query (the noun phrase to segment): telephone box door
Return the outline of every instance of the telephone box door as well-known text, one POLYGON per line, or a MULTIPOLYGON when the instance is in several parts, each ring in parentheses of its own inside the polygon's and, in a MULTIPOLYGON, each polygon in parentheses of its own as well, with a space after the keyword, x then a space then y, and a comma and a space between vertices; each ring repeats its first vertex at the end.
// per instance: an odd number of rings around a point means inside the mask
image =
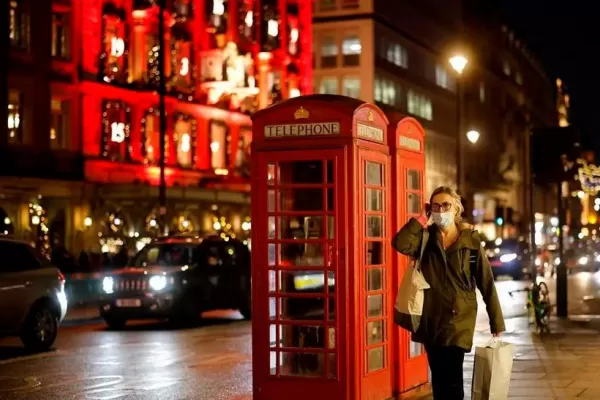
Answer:
POLYGON ((261 275, 254 274, 256 288, 254 300, 261 305, 254 316, 264 333, 256 336, 269 339, 255 345, 255 374, 264 375, 271 383, 265 388, 256 388, 266 398, 300 399, 308 381, 294 378, 310 378, 320 392, 312 394, 314 398, 343 398, 346 382, 341 380, 346 374, 340 374, 340 366, 345 366, 347 354, 340 350, 346 347, 345 334, 339 330, 345 323, 338 299, 346 296, 343 286, 335 283, 345 281, 345 272, 338 267, 337 254, 344 251, 340 233, 345 232, 342 201, 345 194, 344 169, 344 149, 331 150, 307 151, 278 151, 257 153, 260 179, 265 181, 266 190, 262 191, 258 200, 266 214, 253 217, 253 228, 265 233, 266 237, 253 243, 253 249, 257 254, 256 260, 269 268, 254 267, 261 275))

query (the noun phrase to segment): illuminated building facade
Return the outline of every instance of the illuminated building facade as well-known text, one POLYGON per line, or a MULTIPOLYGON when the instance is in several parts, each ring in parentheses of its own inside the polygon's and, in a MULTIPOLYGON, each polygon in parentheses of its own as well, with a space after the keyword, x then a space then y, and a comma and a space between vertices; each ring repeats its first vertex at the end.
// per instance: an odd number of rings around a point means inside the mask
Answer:
POLYGON ((312 86, 312 2, 296 0, 165 0, 165 36, 158 38, 159 0, 11 0, 5 3, 5 20, 9 26, 11 66, 2 80, 8 83, 4 99, 7 124, 0 140, 0 229, 29 240, 42 238, 42 247, 62 243, 75 254, 82 250, 115 250, 121 242, 140 245, 139 240, 157 235, 160 140, 158 103, 159 53, 165 47, 166 101, 166 171, 169 231, 229 231, 242 236, 249 228, 249 165, 252 112, 286 98, 310 93, 312 86), (37 219, 37 209, 44 213, 37 219))
POLYGON ((558 123, 560 127, 566 127, 570 125, 569 120, 570 96, 566 92, 563 83, 561 79, 556 79, 557 95, 557 110, 559 119, 558 123))

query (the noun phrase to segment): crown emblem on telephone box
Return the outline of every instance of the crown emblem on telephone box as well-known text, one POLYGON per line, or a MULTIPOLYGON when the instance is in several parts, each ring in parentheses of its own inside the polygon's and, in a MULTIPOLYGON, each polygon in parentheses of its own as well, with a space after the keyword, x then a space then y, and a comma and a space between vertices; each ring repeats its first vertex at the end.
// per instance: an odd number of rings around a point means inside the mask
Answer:
POLYGON ((305 119, 309 118, 310 114, 307 110, 302 107, 300 107, 294 114, 295 119, 305 119))

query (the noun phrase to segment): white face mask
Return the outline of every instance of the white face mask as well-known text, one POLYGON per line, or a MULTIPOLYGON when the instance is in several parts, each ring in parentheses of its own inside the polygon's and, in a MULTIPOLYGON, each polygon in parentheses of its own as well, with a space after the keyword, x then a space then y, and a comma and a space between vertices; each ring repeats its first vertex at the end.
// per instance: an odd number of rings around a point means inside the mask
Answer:
POLYGON ((453 211, 449 211, 447 212, 432 212, 431 217, 432 215, 433 222, 440 228, 446 228, 450 226, 454 221, 454 213, 453 211))

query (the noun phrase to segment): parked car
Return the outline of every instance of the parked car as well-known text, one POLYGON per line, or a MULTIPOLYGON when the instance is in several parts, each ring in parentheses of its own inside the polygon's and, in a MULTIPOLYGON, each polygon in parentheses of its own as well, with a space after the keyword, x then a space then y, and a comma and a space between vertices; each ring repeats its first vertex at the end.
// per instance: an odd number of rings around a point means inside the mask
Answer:
POLYGON ((59 327, 67 312, 67 300, 64 289, 65 281, 64 275, 43 256, 27 243, 6 238, 0 238, 0 337, 15 336, 20 336, 25 347, 33 351, 43 351, 49 349, 55 341, 59 327))
POLYGON ((115 329, 122 328, 129 320, 166 318, 179 324, 188 324, 198 321, 202 312, 219 309, 238 309, 245 318, 251 318, 251 282, 250 253, 248 247, 238 240, 229 237, 211 236, 206 237, 183 235, 156 240, 147 245, 135 255, 126 267, 114 269, 103 278, 100 312, 109 327, 115 329))
POLYGON ((529 248, 526 242, 515 239, 497 239, 493 241, 486 242, 485 247, 488 258, 495 278, 502 276, 509 276, 516 280, 520 280, 531 275, 529 255, 529 248))

